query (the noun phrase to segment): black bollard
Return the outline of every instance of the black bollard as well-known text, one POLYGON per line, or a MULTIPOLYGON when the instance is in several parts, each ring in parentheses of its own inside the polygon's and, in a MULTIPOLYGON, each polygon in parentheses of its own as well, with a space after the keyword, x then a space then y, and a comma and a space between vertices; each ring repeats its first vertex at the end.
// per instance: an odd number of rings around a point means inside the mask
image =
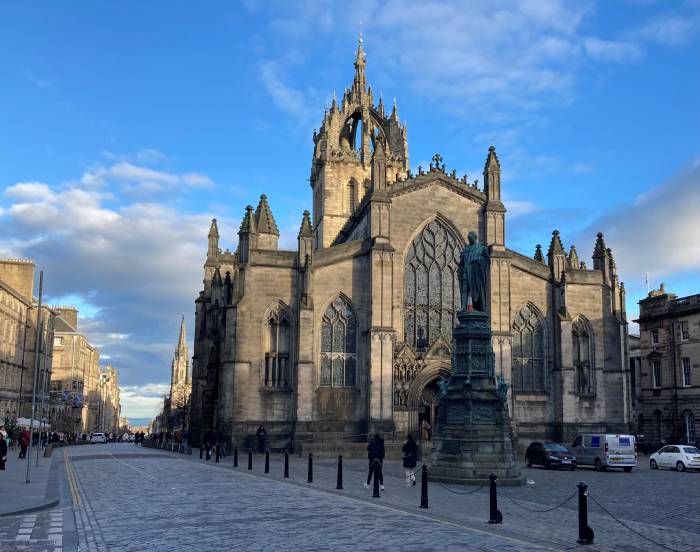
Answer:
POLYGON ((577 543, 583 545, 589 545, 593 543, 594 537, 594 531, 588 526, 587 513, 587 490, 588 486, 585 482, 581 481, 577 486, 579 493, 578 507, 579 519, 579 535, 577 543))
POLYGON ((287 451, 285 451, 284 458, 284 478, 289 478, 289 455, 287 451))
POLYGON ((217 445, 215 448, 215 463, 219 463, 220 459, 220 445, 217 445))
POLYGON ((270 454, 269 449, 267 449, 265 455, 265 466, 264 473, 268 474, 269 472, 269 468, 270 454))
POLYGON ((380 498, 379 481, 379 471, 381 467, 378 460, 374 459, 373 482, 373 493, 372 498, 380 498))
POLYGON ((199 447, 200 452, 199 457, 201 461, 203 457, 203 447, 201 443, 200 445, 200 449, 199 447))
POLYGON ((428 497, 428 469, 426 464, 423 464, 421 474, 421 497, 420 508, 429 508, 428 497))
POLYGON ((252 471, 253 467, 252 466, 252 449, 249 449, 248 460, 248 468, 246 468, 250 471, 252 471))
POLYGON ((238 467, 238 451, 237 447, 234 447, 234 452, 233 467, 236 468, 238 467))
POLYGON ((307 483, 313 483, 313 460, 312 453, 309 453, 308 458, 308 466, 307 483))
POLYGON ((341 454, 338 458, 337 475, 337 480, 336 489, 341 490, 343 489, 343 458, 341 454))
POLYGON ((490 485, 490 515, 489 524, 497 524, 502 523, 502 516, 501 512, 497 509, 497 483, 496 485, 497 476, 494 472, 489 475, 490 485))

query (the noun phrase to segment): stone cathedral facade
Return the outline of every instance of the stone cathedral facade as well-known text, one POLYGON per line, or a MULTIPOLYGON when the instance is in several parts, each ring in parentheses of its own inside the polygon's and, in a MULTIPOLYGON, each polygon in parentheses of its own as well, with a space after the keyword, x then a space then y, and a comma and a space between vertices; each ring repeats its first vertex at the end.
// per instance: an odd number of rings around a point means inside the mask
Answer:
POLYGON ((437 154, 428 168, 410 169, 406 126, 400 121, 396 105, 390 110, 374 98, 365 76, 365 54, 359 41, 352 86, 325 112, 319 132, 314 132, 310 180, 313 196, 313 220, 308 210, 303 213, 295 252, 278 249, 279 232, 265 194, 256 207, 246 206, 236 251, 222 250, 216 220, 212 221, 204 270, 204 286, 197 299, 192 386, 192 436, 195 443, 204 430, 216 429, 239 444, 264 423, 272 447, 328 436, 360 441, 368 431, 413 431, 424 418, 433 425, 438 409, 437 378, 449 374, 453 330, 460 301, 456 270, 467 232, 474 230, 491 252, 489 308, 497 373, 512 383, 508 403, 520 449, 535 439, 568 439, 579 430, 625 431, 629 423, 627 341, 624 286, 618 280, 615 262, 600 233, 591 239, 592 263, 588 268, 573 245, 567 253, 556 230, 545 256, 539 244, 529 256, 506 247, 507 206, 501 201, 501 168, 494 147, 488 148, 481 186, 447 170, 437 154))

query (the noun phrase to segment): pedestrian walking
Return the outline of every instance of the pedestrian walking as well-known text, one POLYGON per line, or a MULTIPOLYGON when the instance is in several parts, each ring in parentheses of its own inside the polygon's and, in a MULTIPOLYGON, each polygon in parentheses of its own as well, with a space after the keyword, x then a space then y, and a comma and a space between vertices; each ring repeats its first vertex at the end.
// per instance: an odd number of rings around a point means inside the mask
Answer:
POLYGON ((372 438, 367 446, 369 465, 367 480, 365 484, 365 488, 369 488, 373 476, 378 478, 380 486, 380 490, 384 491, 382 467, 385 454, 384 440, 378 432, 372 438))
POLYGON ((409 432, 407 439, 402 448, 403 454, 403 465, 405 472, 406 482, 406 486, 415 486, 416 484, 415 470, 417 463, 417 446, 411 434, 409 432))
POLYGON ((26 458, 27 451, 28 445, 29 447, 30 436, 29 432, 25 429, 23 429, 20 435, 19 443, 20 445, 20 452, 18 458, 22 459, 26 458))
POLYGON ((264 454, 266 447, 266 442, 267 432, 264 426, 261 424, 258 429, 256 433, 258 444, 258 454, 264 454))
POLYGON ((0 471, 5 471, 5 466, 7 458, 8 447, 7 438, 7 434, 4 430, 0 429, 0 471))

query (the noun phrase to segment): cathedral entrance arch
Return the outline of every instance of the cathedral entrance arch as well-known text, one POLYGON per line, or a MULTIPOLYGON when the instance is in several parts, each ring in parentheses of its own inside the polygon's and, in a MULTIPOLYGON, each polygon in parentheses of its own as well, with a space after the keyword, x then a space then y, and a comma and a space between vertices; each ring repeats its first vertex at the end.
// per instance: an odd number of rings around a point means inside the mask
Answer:
POLYGON ((421 440, 425 440, 425 430, 421 436, 421 427, 424 421, 430 429, 427 436, 429 440, 437 420, 440 396, 437 383, 440 378, 448 378, 451 373, 451 365, 446 360, 432 361, 427 359, 425 368, 417 374, 410 387, 406 406, 409 412, 408 421, 408 430, 412 432, 421 440))

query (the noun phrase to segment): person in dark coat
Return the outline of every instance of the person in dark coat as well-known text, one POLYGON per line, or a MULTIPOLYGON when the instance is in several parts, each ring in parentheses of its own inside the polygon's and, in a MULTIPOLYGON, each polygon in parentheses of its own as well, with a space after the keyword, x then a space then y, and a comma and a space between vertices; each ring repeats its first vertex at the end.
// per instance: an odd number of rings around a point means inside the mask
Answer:
POLYGON ((0 471, 4 471, 7 458, 8 447, 6 439, 7 435, 4 430, 0 430, 0 471))
POLYGON ((367 480, 365 484, 365 488, 369 488, 373 476, 377 477, 380 485, 380 490, 384 491, 382 467, 385 453, 384 441, 379 433, 376 433, 370 441, 367 447, 368 453, 369 467, 367 480))
POLYGON ((263 425, 260 425, 256 433, 257 438, 258 442, 258 453, 263 454, 265 451, 267 432, 263 425))
POLYGON ((402 448, 403 454, 403 466, 405 470, 406 486, 415 486, 416 483, 415 470, 417 463, 417 446, 411 434, 407 434, 407 440, 402 448))
POLYGON ((23 459, 26 458, 27 450, 30 440, 30 436, 29 432, 25 429, 23 429, 20 435, 20 441, 19 439, 20 449, 19 458, 23 459))

